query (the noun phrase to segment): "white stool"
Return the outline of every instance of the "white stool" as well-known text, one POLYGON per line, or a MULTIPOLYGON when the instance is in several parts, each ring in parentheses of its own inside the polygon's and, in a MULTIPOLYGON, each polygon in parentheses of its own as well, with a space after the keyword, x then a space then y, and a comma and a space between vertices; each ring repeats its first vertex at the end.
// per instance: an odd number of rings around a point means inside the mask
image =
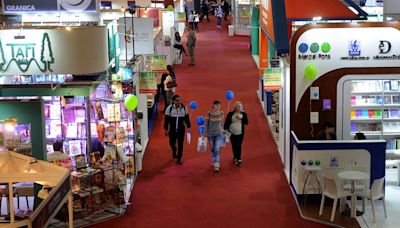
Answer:
POLYGON ((182 55, 180 54, 180 50, 175 48, 174 49, 174 64, 181 64, 182 62, 182 55))

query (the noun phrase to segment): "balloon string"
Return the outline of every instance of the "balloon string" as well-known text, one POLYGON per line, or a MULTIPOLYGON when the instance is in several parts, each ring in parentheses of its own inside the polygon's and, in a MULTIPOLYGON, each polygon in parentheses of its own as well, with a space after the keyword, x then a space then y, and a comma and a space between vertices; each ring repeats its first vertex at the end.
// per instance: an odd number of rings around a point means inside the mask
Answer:
POLYGON ((228 100, 228 105, 226 114, 227 113, 229 112, 230 104, 230 100, 228 100))

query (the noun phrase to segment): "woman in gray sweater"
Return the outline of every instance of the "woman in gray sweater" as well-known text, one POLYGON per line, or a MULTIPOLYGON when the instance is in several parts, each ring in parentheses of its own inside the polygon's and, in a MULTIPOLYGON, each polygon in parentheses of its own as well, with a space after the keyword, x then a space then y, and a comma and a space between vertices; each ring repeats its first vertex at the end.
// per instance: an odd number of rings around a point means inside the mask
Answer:
POLYGON ((224 119, 224 113, 220 110, 221 104, 219 101, 215 100, 213 103, 212 110, 207 113, 205 127, 205 132, 208 138, 210 144, 211 154, 211 159, 213 167, 215 172, 220 172, 220 148, 224 141, 224 131, 223 127, 224 119))

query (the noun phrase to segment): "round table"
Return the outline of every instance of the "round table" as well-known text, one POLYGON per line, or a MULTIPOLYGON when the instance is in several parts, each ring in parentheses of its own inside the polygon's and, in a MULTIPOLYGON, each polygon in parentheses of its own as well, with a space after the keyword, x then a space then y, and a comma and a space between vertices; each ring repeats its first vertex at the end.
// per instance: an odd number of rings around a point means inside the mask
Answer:
POLYGON ((345 180, 351 181, 351 191, 352 195, 351 199, 352 203, 351 210, 351 217, 354 218, 356 217, 356 204, 355 185, 355 181, 367 180, 370 179, 370 175, 368 173, 357 171, 342 171, 337 174, 340 179, 345 180))

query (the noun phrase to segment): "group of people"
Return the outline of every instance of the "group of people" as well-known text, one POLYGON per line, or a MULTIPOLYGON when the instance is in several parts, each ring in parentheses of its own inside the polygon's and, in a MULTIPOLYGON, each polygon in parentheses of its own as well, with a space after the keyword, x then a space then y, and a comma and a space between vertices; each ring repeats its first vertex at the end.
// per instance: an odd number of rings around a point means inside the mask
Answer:
MULTIPOLYGON (((205 129, 203 137, 207 137, 210 146, 211 162, 215 172, 220 172, 220 149, 227 137, 229 137, 231 142, 233 154, 233 160, 237 166, 240 166, 242 162, 242 144, 244 137, 245 127, 248 123, 248 119, 247 115, 243 110, 243 106, 241 102, 237 101, 234 105, 232 111, 227 114, 226 119, 222 110, 221 109, 221 101, 215 100, 212 105, 212 109, 206 113, 205 129)), ((185 133, 186 131, 190 133, 191 124, 188 110, 182 103, 179 95, 175 94, 172 98, 172 103, 165 110, 164 129, 166 134, 169 138, 169 142, 172 152, 172 156, 176 161, 177 164, 182 164, 183 149, 185 133)))
MULTIPOLYGON (((194 54, 196 43, 196 35, 194 30, 192 27, 188 27, 187 39, 186 44, 187 42, 187 46, 190 56, 190 63, 187 65, 192 66, 196 65, 195 64, 194 59, 194 54)), ((181 37, 178 31, 175 33, 174 42, 174 48, 178 50, 179 52, 179 57, 181 58, 183 52, 186 56, 187 55, 184 47, 181 40, 181 37)))

